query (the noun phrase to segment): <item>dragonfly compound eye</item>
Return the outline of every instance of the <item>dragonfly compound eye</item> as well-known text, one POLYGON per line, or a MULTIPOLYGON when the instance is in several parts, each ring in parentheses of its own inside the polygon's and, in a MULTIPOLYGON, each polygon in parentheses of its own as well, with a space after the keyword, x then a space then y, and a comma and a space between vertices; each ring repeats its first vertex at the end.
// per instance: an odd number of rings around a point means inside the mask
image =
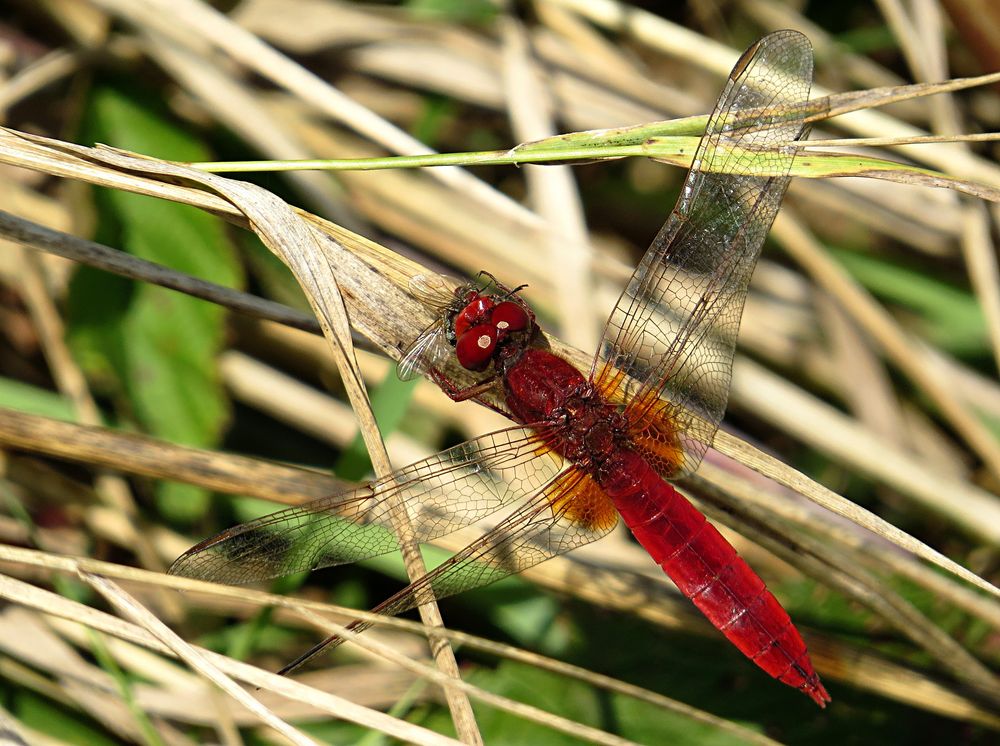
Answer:
POLYGON ((454 322, 454 329, 456 337, 460 338, 474 326, 482 323, 486 318, 488 313, 495 305, 494 301, 487 297, 480 296, 477 294, 472 297, 461 311, 456 316, 454 322))
POLYGON ((456 346, 456 355, 459 362, 464 368, 474 371, 484 370, 490 363, 496 346, 497 338, 497 331, 491 324, 480 324, 469 329, 459 337, 456 346))
POLYGON ((506 333, 520 331, 528 327, 530 317, 523 307, 513 301, 504 301, 494 307, 489 318, 501 336, 506 333))

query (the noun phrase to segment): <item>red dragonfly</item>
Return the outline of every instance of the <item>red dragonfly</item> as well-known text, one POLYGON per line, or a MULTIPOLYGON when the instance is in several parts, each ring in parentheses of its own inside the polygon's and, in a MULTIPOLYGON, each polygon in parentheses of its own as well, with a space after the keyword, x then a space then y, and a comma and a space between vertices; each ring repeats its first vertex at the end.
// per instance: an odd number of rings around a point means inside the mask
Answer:
MULTIPOLYGON (((610 316, 589 377, 544 346, 533 313, 517 293, 491 278, 434 295, 440 318, 412 344, 399 364, 401 377, 425 372, 455 400, 476 399, 520 424, 473 439, 344 494, 324 498, 232 528, 191 548, 172 565, 171 573, 227 583, 247 583, 376 556, 399 548, 392 519, 400 505, 409 513, 411 539, 426 543, 499 512, 502 517, 485 535, 374 610, 393 615, 415 606, 423 591, 441 597, 486 584, 602 537, 622 519, 653 559, 716 628, 760 668, 824 706, 831 700, 814 670, 802 638, 777 600, 713 525, 667 482, 694 473, 714 436, 726 406, 737 333, 750 277, 787 186, 794 150, 786 145, 806 134, 812 63, 811 45, 802 34, 788 30, 771 33, 752 46, 737 63, 710 118, 674 210, 641 261, 610 316), (477 385, 460 389, 441 370, 455 357, 464 369, 483 373, 477 385)), ((340 638, 329 638, 284 668, 287 673, 340 638)))

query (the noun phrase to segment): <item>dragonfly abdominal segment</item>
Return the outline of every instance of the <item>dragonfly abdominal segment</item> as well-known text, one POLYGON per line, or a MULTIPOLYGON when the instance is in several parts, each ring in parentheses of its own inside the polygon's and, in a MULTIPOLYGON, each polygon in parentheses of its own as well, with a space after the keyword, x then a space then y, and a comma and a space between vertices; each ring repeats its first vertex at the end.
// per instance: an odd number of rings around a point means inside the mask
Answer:
POLYGON ((682 592, 740 651, 773 677, 802 691, 822 707, 829 701, 829 696, 812 667, 804 642, 784 610, 762 581, 714 526, 676 490, 657 475, 639 454, 623 449, 609 461, 599 481, 633 535, 682 592))

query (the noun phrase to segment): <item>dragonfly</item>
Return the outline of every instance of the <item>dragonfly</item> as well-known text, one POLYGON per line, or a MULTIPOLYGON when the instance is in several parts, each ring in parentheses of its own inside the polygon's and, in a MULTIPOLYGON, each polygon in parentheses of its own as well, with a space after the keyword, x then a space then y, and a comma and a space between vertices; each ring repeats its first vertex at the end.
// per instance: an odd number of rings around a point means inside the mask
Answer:
MULTIPOLYGON (((405 510, 407 540, 427 543, 491 516, 495 523, 479 538, 373 610, 390 616, 415 607, 430 593, 439 598, 490 583, 603 537, 622 520, 653 560, 719 631, 759 668, 825 707, 830 699, 813 666, 802 637, 776 598, 718 530, 670 482, 693 474, 711 444, 726 407, 738 331, 751 274, 788 185, 795 144, 808 131, 813 52, 805 35, 784 29, 763 37, 744 53, 732 71, 701 138, 675 208, 645 254, 612 311, 588 376, 545 345, 533 312, 519 293, 486 274, 457 288, 443 280, 417 283, 413 294, 436 309, 436 320, 404 352, 398 368, 403 378, 426 374, 456 401, 474 399, 508 416, 517 424, 468 441, 347 492, 323 498, 231 528, 190 548, 169 568, 172 574, 232 584, 249 583, 373 557, 399 549, 398 510, 405 510), (444 370, 454 359, 476 382, 461 388, 444 370)), ((281 669, 286 674, 342 639, 333 635, 281 669)), ((371 625, 358 619, 350 628, 359 631, 371 625)))

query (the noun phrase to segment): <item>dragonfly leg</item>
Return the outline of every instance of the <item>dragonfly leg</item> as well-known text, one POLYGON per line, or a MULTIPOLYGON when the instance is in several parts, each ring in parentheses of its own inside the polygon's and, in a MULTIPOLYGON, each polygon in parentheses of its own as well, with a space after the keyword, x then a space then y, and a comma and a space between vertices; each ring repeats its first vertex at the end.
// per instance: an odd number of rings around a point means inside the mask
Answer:
POLYGON ((456 386, 448 377, 438 370, 433 368, 427 371, 428 377, 437 384, 445 394, 455 402, 460 402, 472 399, 508 418, 513 418, 509 412, 485 399, 481 396, 492 390, 495 386, 498 376, 494 374, 480 382, 464 388, 456 386))

